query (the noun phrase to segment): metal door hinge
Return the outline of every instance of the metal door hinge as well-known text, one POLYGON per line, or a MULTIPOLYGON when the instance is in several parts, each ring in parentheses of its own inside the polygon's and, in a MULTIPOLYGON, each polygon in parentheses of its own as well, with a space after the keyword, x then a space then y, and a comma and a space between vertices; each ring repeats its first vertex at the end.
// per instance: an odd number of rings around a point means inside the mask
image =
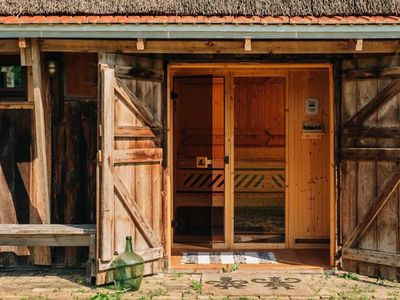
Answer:
POLYGON ((229 157, 229 156, 224 156, 224 164, 229 164, 229 160, 230 162, 229 157))
POLYGON ((176 101, 178 97, 178 94, 174 92, 173 93, 172 91, 170 96, 173 101, 176 101))
POLYGON ((102 152, 103 151, 99 150, 97 152, 97 161, 100 165, 102 161, 102 152))
POLYGON ((171 224, 172 228, 175 228, 176 229, 178 225, 177 221, 173 220, 172 219, 171 224))

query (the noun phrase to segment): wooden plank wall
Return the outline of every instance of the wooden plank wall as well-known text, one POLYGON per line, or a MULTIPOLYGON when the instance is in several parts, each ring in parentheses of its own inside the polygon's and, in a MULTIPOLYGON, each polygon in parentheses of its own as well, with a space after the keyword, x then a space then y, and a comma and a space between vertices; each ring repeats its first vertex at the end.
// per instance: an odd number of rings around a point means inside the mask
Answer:
MULTIPOLYGON (((52 59, 58 62, 59 71, 53 78, 47 78, 47 96, 52 104, 52 167, 51 180, 52 223, 69 224, 94 224, 96 219, 95 199, 96 191, 97 135, 97 96, 96 89, 93 90, 93 84, 97 79, 97 54, 74 53, 68 54, 47 57, 47 60, 52 59), (89 73, 92 78, 84 80, 88 77, 89 73)), ((78 266, 87 261, 88 249, 84 247, 68 247, 66 248, 56 248, 53 252, 53 263, 68 266, 78 266)))
POLYGON ((235 161, 244 161, 259 160, 257 161, 273 160, 284 161, 285 155, 285 77, 239 77, 235 79, 235 161))
MULTIPOLYGON (((165 245, 164 231, 166 227, 164 215, 166 204, 162 195, 163 185, 163 171, 161 163, 122 163, 115 166, 116 173, 123 180, 125 185, 140 209, 142 214, 149 224, 160 241, 165 245)), ((126 71, 132 70, 133 66, 140 67, 163 72, 163 61, 142 57, 112 54, 100 54, 99 62, 107 64, 115 70, 115 74, 140 101, 161 124, 163 123, 165 105, 162 99, 162 81, 136 79, 134 74, 127 74, 126 71)), ((125 246, 125 237, 131 235, 132 239, 134 250, 147 250, 149 246, 144 237, 136 227, 120 200, 115 195, 114 200, 113 239, 113 250, 122 253, 125 246)), ((115 137, 115 149, 162 148, 162 141, 160 136, 156 138, 145 136, 115 137)), ((114 117, 115 128, 146 126, 141 119, 122 102, 117 98, 114 117)), ((150 274, 161 270, 161 261, 146 264, 145 273, 150 274)))
MULTIPOLYGON (((382 189, 386 178, 391 175, 399 162, 379 160, 377 156, 376 160, 356 159, 350 159, 342 158, 341 167, 341 217, 342 243, 344 244, 355 227, 367 212, 382 189)), ((362 58, 344 61, 342 67, 344 76, 342 87, 342 113, 341 117, 343 126, 393 80, 389 78, 380 78, 376 76, 366 76, 373 78, 359 79, 348 75, 355 70, 375 70, 399 65, 398 57, 385 56, 387 57, 362 58)), ((400 193, 397 189, 362 238, 357 249, 372 250, 380 252, 400 254, 400 193)), ((394 130, 399 129, 400 125, 399 113, 400 109, 400 96, 396 95, 378 109, 364 122, 363 127, 372 128, 390 128, 394 130)), ((343 259, 343 268, 349 271, 374 276, 379 276, 394 279, 400 275, 399 269, 392 267, 347 259, 343 259)), ((379 134, 375 137, 359 137, 343 134, 342 148, 387 148, 398 149, 400 145, 398 138, 378 138, 379 134)))
MULTIPOLYGON (((29 223, 30 198, 32 182, 32 157, 31 153, 32 135, 31 127, 32 117, 32 111, 28 110, 0 110, 0 208, 0 223, 8 223, 19 224, 29 223)), ((31 254, 26 247, 21 247, 5 246, 0 248, 0 266, 5 266, 18 264, 28 262, 22 257, 31 254), (22 256, 19 258, 15 255, 22 256)))
POLYGON ((289 247, 303 247, 299 244, 295 245, 295 238, 312 238, 329 239, 330 219, 329 214, 330 210, 329 175, 330 170, 329 149, 329 69, 315 69, 313 70, 289 70, 287 79, 288 127, 288 147, 289 217, 289 247), (324 133, 321 138, 305 138, 302 133, 303 122, 319 122, 323 123, 324 133), (319 100, 318 115, 306 115, 305 102, 307 98, 315 98, 319 100))

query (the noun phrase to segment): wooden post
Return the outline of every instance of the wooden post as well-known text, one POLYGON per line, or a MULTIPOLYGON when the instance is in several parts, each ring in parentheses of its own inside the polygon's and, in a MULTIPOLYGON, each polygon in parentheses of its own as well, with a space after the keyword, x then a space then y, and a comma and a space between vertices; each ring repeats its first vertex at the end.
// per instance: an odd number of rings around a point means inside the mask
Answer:
MULTIPOLYGON (((47 144, 50 143, 48 134, 46 134, 45 105, 42 95, 41 64, 39 42, 37 39, 31 39, 32 66, 34 114, 34 181, 33 197, 30 210, 30 223, 37 224, 46 224, 50 223, 50 200, 48 168, 48 161, 47 144)), ((50 249, 47 247, 38 247, 34 249, 33 260, 34 264, 47 265, 51 265, 50 249)))
POLYGON ((24 38, 20 38, 18 43, 20 50, 20 54, 21 66, 32 66, 32 58, 31 49, 29 41, 24 38))
POLYGON ((101 175, 100 208, 100 238, 102 242, 100 244, 100 257, 102 261, 110 261, 113 256, 113 243, 114 239, 113 234, 113 222, 114 184, 112 171, 114 166, 114 159, 113 155, 114 151, 114 90, 115 84, 114 69, 105 68, 101 70, 101 131, 101 175))

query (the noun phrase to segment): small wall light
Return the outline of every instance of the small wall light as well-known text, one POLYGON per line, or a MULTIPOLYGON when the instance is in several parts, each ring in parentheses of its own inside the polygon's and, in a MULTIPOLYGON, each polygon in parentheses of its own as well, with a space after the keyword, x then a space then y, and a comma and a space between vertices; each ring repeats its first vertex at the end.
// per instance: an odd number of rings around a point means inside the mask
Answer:
POLYGON ((57 61, 53 60, 48 60, 50 61, 47 61, 46 65, 48 74, 50 75, 48 76, 52 76, 56 74, 58 70, 58 66, 57 61))

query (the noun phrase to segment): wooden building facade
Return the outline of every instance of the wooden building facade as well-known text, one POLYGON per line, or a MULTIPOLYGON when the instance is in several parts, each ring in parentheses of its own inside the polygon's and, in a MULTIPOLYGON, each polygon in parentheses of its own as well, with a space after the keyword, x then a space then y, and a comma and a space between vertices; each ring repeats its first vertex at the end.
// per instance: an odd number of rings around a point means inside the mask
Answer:
POLYGON ((145 274, 152 274, 176 266, 176 257, 187 251, 283 251, 290 250, 321 255, 322 267, 338 267, 348 271, 394 279, 400 276, 399 135, 399 44, 397 39, 334 39, 286 40, 253 38, 165 39, 75 39, 27 37, 0 39, 0 206, 0 265, 5 266, 26 264, 74 266, 88 264, 88 281, 107 282, 106 272, 115 256, 123 251, 126 236, 132 236, 134 247, 146 260, 145 274))

